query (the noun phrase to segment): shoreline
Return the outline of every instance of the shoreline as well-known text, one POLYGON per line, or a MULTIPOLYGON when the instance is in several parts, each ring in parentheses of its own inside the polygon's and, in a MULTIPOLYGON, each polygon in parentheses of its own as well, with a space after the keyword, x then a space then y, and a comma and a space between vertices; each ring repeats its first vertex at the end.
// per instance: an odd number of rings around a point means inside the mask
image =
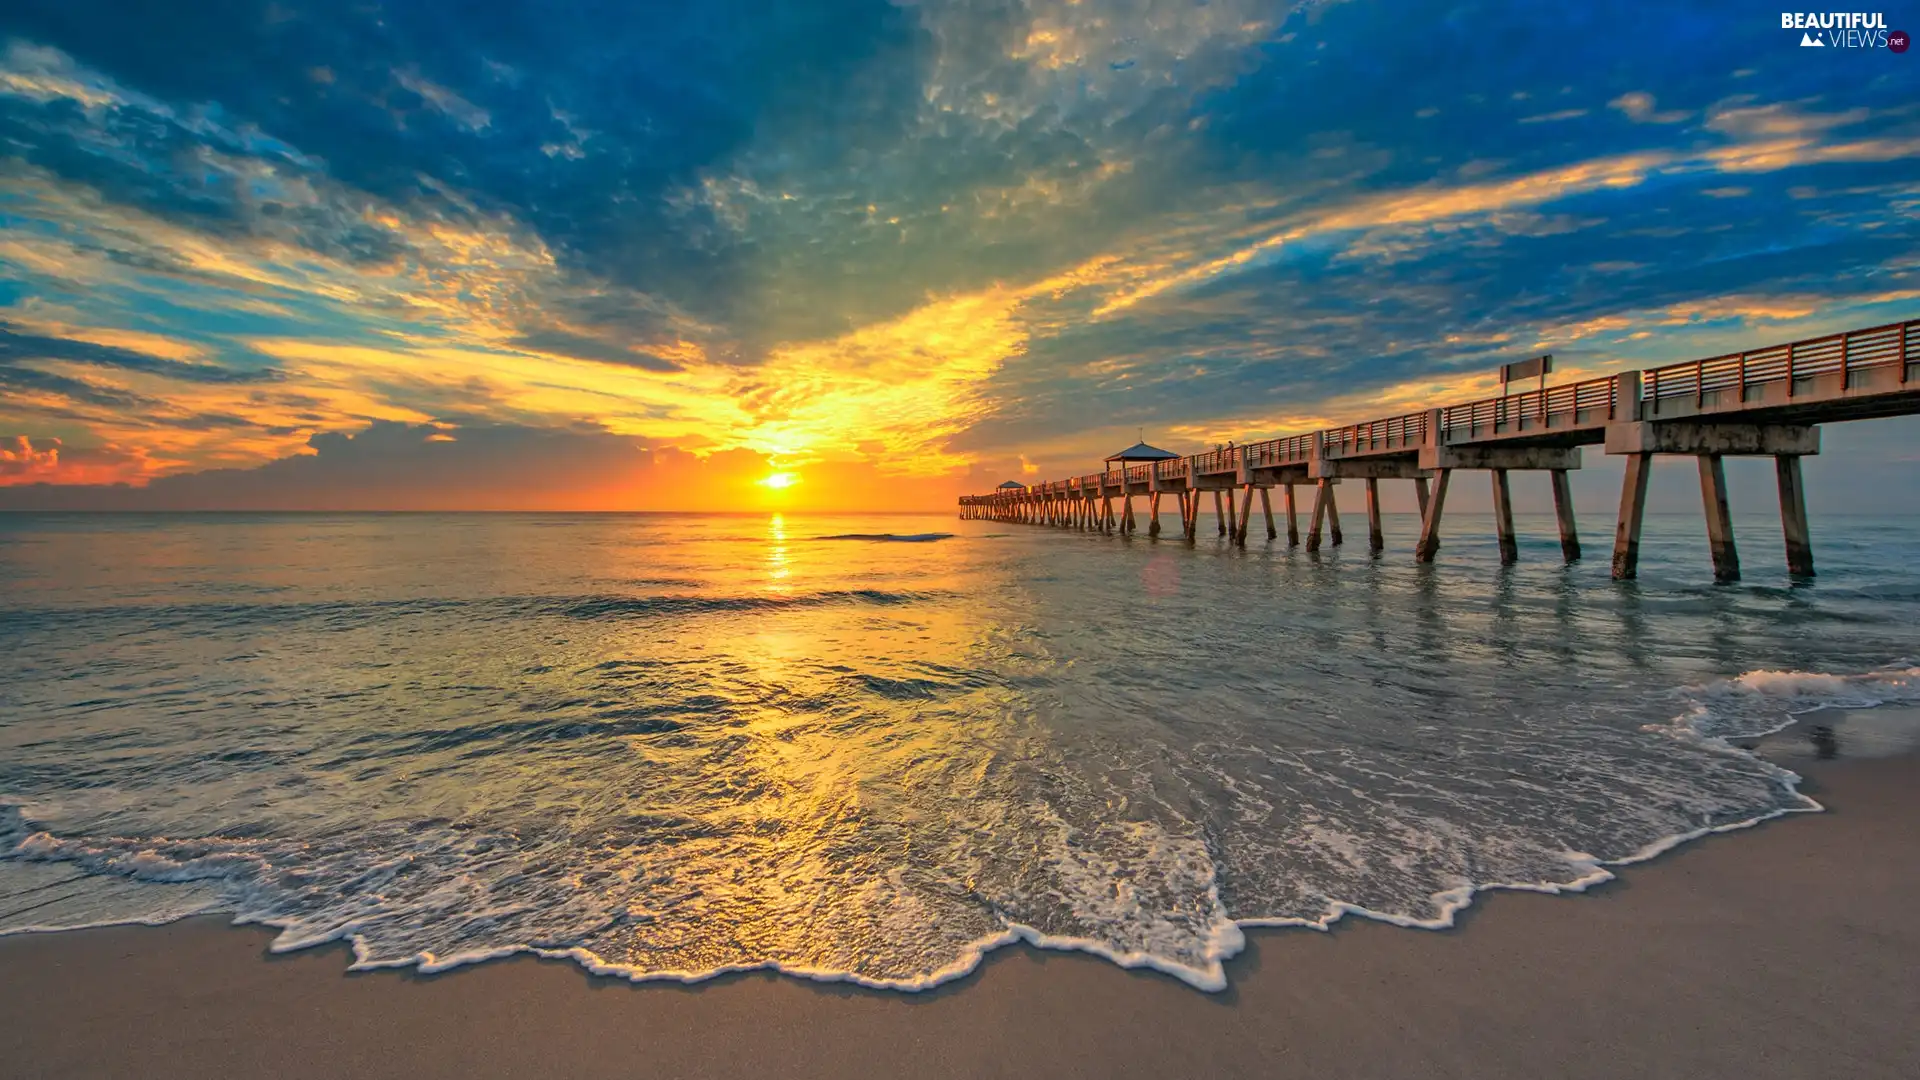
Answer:
POLYGON ((1572 896, 1488 889, 1445 930, 1410 930, 1369 919, 1341 919, 1325 932, 1248 927, 1246 949, 1226 962, 1227 988, 1204 994, 1168 975, 1024 944, 992 950, 971 973, 916 994, 753 971, 686 983, 590 975, 573 961, 518 956, 432 973, 392 968, 349 973, 347 943, 269 954, 272 931, 209 915, 176 923, 21 935, 0 939, 0 1055, 20 1077, 265 1075, 505 1077, 559 1072, 580 1076, 903 1073, 917 1075, 1273 1075, 1277 1068, 1320 1076, 1465 1075, 1898 1076, 1919 1059, 1920 927, 1908 918, 1920 879, 1920 840, 1910 828, 1920 804, 1920 757, 1800 763, 1803 791, 1826 807, 1687 843, 1572 896))

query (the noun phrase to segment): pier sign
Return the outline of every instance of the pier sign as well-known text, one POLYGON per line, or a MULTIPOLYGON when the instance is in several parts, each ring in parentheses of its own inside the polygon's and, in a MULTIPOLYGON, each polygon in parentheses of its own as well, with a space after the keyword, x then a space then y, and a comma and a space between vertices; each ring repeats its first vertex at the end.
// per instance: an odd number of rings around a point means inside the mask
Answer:
POLYGON ((1500 383, 1506 384, 1529 379, 1542 379, 1553 370, 1553 356, 1549 353, 1533 358, 1503 365, 1500 370, 1500 383))

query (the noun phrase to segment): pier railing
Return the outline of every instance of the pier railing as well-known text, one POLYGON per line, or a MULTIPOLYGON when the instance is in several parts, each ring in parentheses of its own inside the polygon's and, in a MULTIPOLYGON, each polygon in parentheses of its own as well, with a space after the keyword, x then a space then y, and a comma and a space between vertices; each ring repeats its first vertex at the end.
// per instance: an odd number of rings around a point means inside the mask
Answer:
POLYGON ((1316 434, 1306 434, 1283 437, 1250 443, 1244 448, 1250 468, 1282 466, 1302 464, 1311 459, 1316 443, 1316 434))
POLYGON ((1704 404, 1706 395, 1735 390, 1739 402, 1748 401, 1752 389, 1769 384, 1785 384, 1786 396, 1792 398, 1798 381, 1839 374, 1843 390, 1852 386, 1854 375, 1876 369, 1897 368, 1896 383, 1907 385, 1909 364, 1920 358, 1920 321, 1906 321, 1649 369, 1641 373, 1642 394, 1650 412, 1657 414, 1660 400, 1692 397, 1697 407, 1704 404))
POLYGON ((1320 433, 1322 456, 1336 457, 1354 454, 1417 448, 1426 441, 1429 420, 1428 413, 1423 411, 1331 429, 1320 433))
POLYGON ((1440 428, 1448 441, 1490 433, 1528 431, 1615 419, 1617 379, 1608 376, 1576 383, 1490 398, 1440 409, 1440 428))

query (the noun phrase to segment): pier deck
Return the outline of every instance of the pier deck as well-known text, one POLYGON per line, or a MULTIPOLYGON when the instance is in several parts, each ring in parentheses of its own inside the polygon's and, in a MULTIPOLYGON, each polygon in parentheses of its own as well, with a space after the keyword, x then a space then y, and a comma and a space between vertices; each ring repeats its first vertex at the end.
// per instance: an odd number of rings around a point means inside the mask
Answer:
POLYGON ((1920 319, 1899 322, 1271 439, 1196 455, 960 498, 961 516, 1123 533, 1134 532, 1133 498, 1149 500, 1149 535, 1158 535, 1161 497, 1177 500, 1185 539, 1195 540, 1202 494, 1211 491, 1219 532, 1244 545, 1257 492, 1269 538, 1277 538, 1270 490, 1283 489, 1289 545, 1300 543, 1294 487, 1313 485, 1314 503, 1306 547, 1317 551, 1324 531, 1335 545, 1343 543, 1334 486, 1344 479, 1365 483, 1371 550, 1382 551, 1378 490, 1380 480, 1413 480, 1423 520, 1415 557, 1430 562, 1438 552, 1446 492, 1458 468, 1490 471, 1503 562, 1517 559, 1507 488, 1510 469, 1550 471, 1564 558, 1580 558, 1566 473, 1580 467, 1583 447, 1595 446, 1628 459, 1613 552, 1614 577, 1635 576, 1650 459, 1655 453, 1697 457, 1717 580, 1738 580, 1739 568, 1728 511, 1722 458, 1731 454, 1774 457, 1789 568, 1796 577, 1814 574, 1799 458, 1819 452, 1819 424, 1920 413, 1920 319))

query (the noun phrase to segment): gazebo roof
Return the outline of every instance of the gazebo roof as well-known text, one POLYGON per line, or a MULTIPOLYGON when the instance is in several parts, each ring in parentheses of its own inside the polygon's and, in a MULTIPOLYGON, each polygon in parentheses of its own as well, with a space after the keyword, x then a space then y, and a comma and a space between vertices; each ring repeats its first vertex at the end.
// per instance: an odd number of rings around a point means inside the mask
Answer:
POLYGON ((1157 461, 1177 459, 1179 455, 1165 450, 1153 447, 1141 442, 1104 459, 1108 463, 1119 461, 1157 461))
POLYGON ((1007 481, 998 485, 997 490, 1023 489, 1027 486, 1017 481, 1007 481))

